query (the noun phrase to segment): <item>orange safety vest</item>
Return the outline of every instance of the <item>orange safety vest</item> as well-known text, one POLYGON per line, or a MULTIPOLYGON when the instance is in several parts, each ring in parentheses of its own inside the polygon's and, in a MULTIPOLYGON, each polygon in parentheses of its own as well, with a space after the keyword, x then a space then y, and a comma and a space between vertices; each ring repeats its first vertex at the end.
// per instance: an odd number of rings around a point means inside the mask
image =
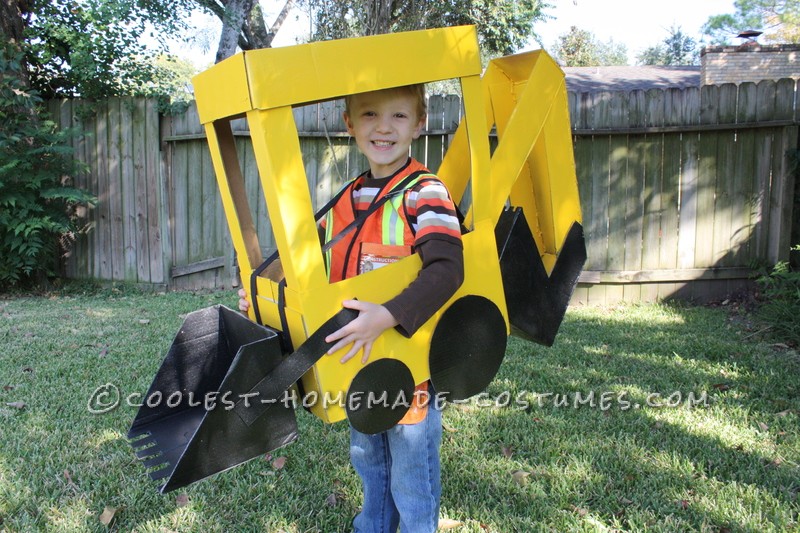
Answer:
MULTIPOLYGON (((362 225, 349 233, 326 252, 329 282, 335 282, 350 278, 358 274, 363 245, 381 245, 381 252, 396 254, 398 258, 412 254, 411 250, 415 237, 403 207, 407 193, 423 178, 436 178, 425 166, 412 158, 410 162, 393 177, 373 200, 374 203, 387 194, 397 193, 367 218, 362 225), (405 186, 402 192, 393 190, 398 184, 413 173, 420 174, 405 186)), ((325 242, 329 241, 356 219, 352 193, 356 185, 363 181, 363 175, 347 183, 340 199, 328 212, 325 217, 325 242)), ((416 386, 409 410, 398 423, 403 424, 414 424, 422 421, 427 414, 428 402, 428 386, 427 381, 416 386)))
MULTIPOLYGON (((374 203, 388 194, 393 194, 392 198, 386 202, 366 219, 360 227, 350 232, 325 253, 329 282, 335 282, 353 277, 359 273, 359 261, 364 243, 381 246, 384 252, 400 258, 411 254, 411 250, 415 237, 403 207, 406 195, 422 178, 435 178, 424 165, 412 158, 409 163, 396 174, 373 200, 374 203), (394 190, 398 184, 413 173, 420 173, 417 177, 405 186, 403 192, 394 190)), ((329 241, 356 219, 352 193, 355 187, 365 179, 363 175, 348 183, 340 199, 328 212, 325 217, 325 242, 329 241)))

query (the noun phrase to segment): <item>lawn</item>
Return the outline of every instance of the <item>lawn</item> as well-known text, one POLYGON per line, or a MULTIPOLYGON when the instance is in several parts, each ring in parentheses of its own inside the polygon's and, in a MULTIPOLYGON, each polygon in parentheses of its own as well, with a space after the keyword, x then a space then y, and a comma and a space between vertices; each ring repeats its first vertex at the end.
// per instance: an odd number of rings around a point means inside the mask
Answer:
MULTIPOLYGON (((500 373, 484 394, 444 412, 442 524, 456 532, 586 531, 797 531, 800 518, 800 355, 776 339, 763 339, 747 330, 724 308, 658 305, 570 309, 552 349, 512 338, 500 373)), ((45 297, 0 297, 0 531, 251 531, 324 532, 347 531, 360 502, 360 485, 347 460, 348 432, 345 422, 327 426, 302 409, 298 413, 300 439, 283 449, 173 493, 161 496, 124 438, 136 410, 123 401, 130 393, 145 393, 185 314, 213 304, 237 305, 233 293, 188 293, 144 294, 131 289, 106 289, 83 294, 78 291, 45 297), (119 391, 123 404, 105 414, 90 414, 88 402, 95 391, 110 384, 119 391)))

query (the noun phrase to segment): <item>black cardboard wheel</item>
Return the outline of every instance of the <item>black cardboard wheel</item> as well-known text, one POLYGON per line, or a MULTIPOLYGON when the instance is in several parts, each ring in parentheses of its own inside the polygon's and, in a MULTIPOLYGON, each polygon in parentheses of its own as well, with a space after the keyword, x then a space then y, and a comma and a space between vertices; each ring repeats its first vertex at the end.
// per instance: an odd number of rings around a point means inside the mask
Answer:
POLYGON ((445 312, 437 325, 432 338, 429 358, 431 381, 438 394, 449 401, 463 400, 483 391, 496 375, 505 353, 507 341, 506 323, 498 307, 490 300, 482 296, 470 295, 461 298, 452 304, 445 312))
POLYGON ((365 434, 375 434, 389 429, 397 424, 407 412, 412 400, 415 386, 413 376, 405 364, 395 359, 380 359, 367 365, 356 374, 347 392, 346 409, 348 420, 355 429, 365 434))

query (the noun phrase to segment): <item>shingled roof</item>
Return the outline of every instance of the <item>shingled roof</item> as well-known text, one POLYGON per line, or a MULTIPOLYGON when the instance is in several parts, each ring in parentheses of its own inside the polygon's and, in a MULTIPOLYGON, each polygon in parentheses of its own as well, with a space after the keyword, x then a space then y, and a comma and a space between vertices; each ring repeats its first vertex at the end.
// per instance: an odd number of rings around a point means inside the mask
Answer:
POLYGON ((699 87, 701 83, 701 66, 599 66, 597 67, 562 67, 566 76, 567 90, 578 92, 617 91, 629 91, 637 89, 699 87))

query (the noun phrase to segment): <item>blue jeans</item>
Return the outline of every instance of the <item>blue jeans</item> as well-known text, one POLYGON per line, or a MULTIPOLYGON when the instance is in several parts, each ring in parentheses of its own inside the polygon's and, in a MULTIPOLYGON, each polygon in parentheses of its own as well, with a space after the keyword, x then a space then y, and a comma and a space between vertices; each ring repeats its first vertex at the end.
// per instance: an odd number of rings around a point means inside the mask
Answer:
POLYGON ((397 425, 387 431, 373 435, 362 434, 351 427, 351 443, 350 448, 351 462, 362 481, 364 501, 361 513, 356 516, 353 524, 356 533, 395 533, 399 524, 401 533, 432 533, 437 529, 440 496, 441 492, 439 452, 442 433, 441 410, 435 408, 432 401, 424 421, 411 425, 397 425))

